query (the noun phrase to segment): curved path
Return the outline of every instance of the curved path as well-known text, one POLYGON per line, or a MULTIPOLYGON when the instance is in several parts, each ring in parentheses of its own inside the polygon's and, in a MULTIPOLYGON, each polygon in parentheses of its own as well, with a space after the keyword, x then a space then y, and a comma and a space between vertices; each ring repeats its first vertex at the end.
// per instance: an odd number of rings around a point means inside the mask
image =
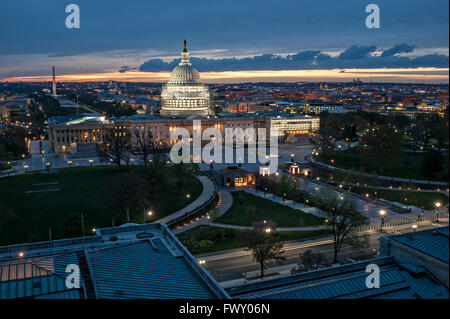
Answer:
MULTIPOLYGON (((233 198, 229 191, 223 190, 218 191, 219 201, 217 207, 219 211, 218 215, 216 218, 221 216, 227 212, 231 207, 233 203, 233 198)), ((180 226, 172 230, 174 234, 178 234, 198 226, 201 225, 209 225, 213 222, 208 219, 206 214, 201 217, 197 218, 184 226, 180 226)), ((217 225, 219 224, 214 224, 217 225)))
POLYGON ((203 205, 211 199, 214 194, 216 187, 212 180, 208 177, 204 175, 199 175, 201 176, 196 176, 202 184, 203 188, 202 192, 199 197, 191 203, 182 209, 154 222, 161 223, 167 223, 171 221, 181 217, 186 214, 203 205))

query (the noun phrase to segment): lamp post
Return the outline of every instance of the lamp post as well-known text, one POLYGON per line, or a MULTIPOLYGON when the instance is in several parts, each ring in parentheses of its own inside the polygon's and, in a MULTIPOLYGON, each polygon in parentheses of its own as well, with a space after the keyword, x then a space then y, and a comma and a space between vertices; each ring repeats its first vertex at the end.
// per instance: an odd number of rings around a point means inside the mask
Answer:
POLYGON ((265 187, 264 192, 264 198, 266 198, 267 187, 265 187))
POLYGON ((144 208, 144 225, 146 222, 146 218, 147 214, 149 217, 152 216, 153 212, 152 214, 152 211, 148 211, 148 213, 144 208))
POLYGON ((441 203, 440 202, 436 202, 435 204, 436 208, 436 212, 435 210, 436 216, 436 221, 439 222, 439 208, 441 205, 441 203))
POLYGON ((291 153, 291 161, 293 164, 294 160, 294 153, 291 153))
POLYGON ((413 224, 412 227, 413 231, 416 232, 418 226, 416 225, 418 224, 413 224))
POLYGON ((381 210, 380 212, 381 218, 381 224, 380 231, 384 230, 383 229, 385 216, 386 212, 385 210, 381 210))
POLYGON ((285 201, 286 193, 284 193, 283 196, 283 205, 285 205, 285 201))

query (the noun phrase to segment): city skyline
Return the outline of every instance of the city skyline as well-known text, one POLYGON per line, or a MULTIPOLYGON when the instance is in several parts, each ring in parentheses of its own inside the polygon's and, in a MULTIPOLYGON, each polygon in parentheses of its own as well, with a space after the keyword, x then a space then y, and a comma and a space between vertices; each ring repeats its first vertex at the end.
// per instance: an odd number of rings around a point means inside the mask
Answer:
POLYGON ((80 29, 69 29, 63 24, 67 16, 64 4, 56 4, 52 1, 38 5, 21 0, 12 5, 1 9, 4 26, 0 32, 0 41, 9 44, 0 48, 0 81, 45 81, 53 64, 56 68, 59 81, 80 81, 101 80, 165 82, 169 72, 179 61, 178 53, 183 38, 187 38, 190 44, 192 58, 207 83, 257 82, 269 79, 276 81, 340 81, 358 77, 365 81, 443 83, 448 81, 448 9, 448 2, 440 1, 425 5, 419 1, 398 1, 394 4, 379 0, 381 27, 370 29, 365 26, 367 4, 352 0, 341 5, 326 0, 320 5, 288 0, 279 5, 263 2, 256 6, 252 1, 236 5, 215 3, 207 6, 201 1, 191 4, 180 3, 178 9, 168 10, 165 4, 157 3, 151 9, 144 1, 125 8, 115 1, 99 2, 95 4, 79 1, 80 29), (266 18, 275 11, 283 11, 283 15, 274 15, 268 24, 266 18), (161 13, 151 19, 146 16, 146 11, 161 13), (227 22, 227 29, 213 19, 227 22), (259 26, 249 28, 250 24, 259 26), (168 16, 167 21, 160 21, 168 16))

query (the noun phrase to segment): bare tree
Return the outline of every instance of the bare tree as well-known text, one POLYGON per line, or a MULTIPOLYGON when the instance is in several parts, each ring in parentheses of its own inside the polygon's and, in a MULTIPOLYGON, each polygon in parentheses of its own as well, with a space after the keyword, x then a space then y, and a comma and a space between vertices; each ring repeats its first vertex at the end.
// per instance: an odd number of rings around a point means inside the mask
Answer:
POLYGON ((326 193, 321 193, 321 201, 326 207, 327 212, 326 217, 328 221, 327 226, 328 231, 332 234, 333 238, 334 254, 333 264, 338 262, 338 255, 344 243, 347 243, 356 248, 361 248, 367 246, 367 236, 359 235, 354 232, 356 228, 368 224, 369 220, 355 209, 355 205, 353 199, 349 193, 344 194, 335 192, 331 190, 326 193))
POLYGON ((278 261, 286 259, 281 255, 285 252, 281 249, 283 248, 283 244, 278 235, 272 232, 268 233, 263 231, 253 230, 252 231, 248 231, 243 234, 243 238, 245 241, 247 246, 246 250, 251 252, 253 256, 254 261, 259 263, 260 267, 260 277, 263 278, 264 276, 264 271, 267 267, 271 261, 278 261))
POLYGON ((132 131, 133 137, 135 141, 136 149, 141 155, 145 166, 147 166, 148 160, 151 154, 156 152, 154 151, 157 147, 157 143, 154 138, 152 134, 150 129, 146 127, 135 127, 132 131))
POLYGON ((108 129, 104 134, 102 138, 102 142, 97 145, 97 149, 101 157, 106 159, 110 159, 119 166, 121 166, 123 160, 128 164, 130 159, 129 154, 131 150, 131 139, 128 130, 123 130, 119 131, 115 129, 108 129))
POLYGON ((311 250, 306 250, 303 254, 299 254, 300 260, 298 264, 297 268, 292 269, 291 273, 295 273, 317 269, 321 264, 326 264, 327 262, 326 257, 324 253, 315 253, 311 250))
POLYGON ((111 179, 107 185, 106 193, 109 194, 109 201, 111 208, 117 209, 118 207, 126 216, 127 222, 130 222, 130 209, 138 204, 141 200, 145 200, 149 189, 147 182, 141 177, 132 173, 121 175, 111 179))

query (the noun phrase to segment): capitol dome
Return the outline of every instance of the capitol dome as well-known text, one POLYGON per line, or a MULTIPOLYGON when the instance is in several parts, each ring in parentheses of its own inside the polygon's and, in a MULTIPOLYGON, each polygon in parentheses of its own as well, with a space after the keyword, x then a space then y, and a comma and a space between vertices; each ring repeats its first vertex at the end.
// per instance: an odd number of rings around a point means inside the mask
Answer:
POLYGON ((161 114, 170 115, 191 115, 195 114, 202 115, 206 115, 210 114, 210 95, 208 87, 201 82, 199 73, 196 68, 191 65, 185 41, 181 61, 177 67, 175 67, 171 73, 168 83, 163 86, 161 94, 161 114))
POLYGON ((194 83, 196 84, 201 83, 200 80, 200 76, 198 71, 191 65, 178 65, 178 66, 174 68, 170 76, 170 79, 168 83, 176 84, 189 83, 194 83))

